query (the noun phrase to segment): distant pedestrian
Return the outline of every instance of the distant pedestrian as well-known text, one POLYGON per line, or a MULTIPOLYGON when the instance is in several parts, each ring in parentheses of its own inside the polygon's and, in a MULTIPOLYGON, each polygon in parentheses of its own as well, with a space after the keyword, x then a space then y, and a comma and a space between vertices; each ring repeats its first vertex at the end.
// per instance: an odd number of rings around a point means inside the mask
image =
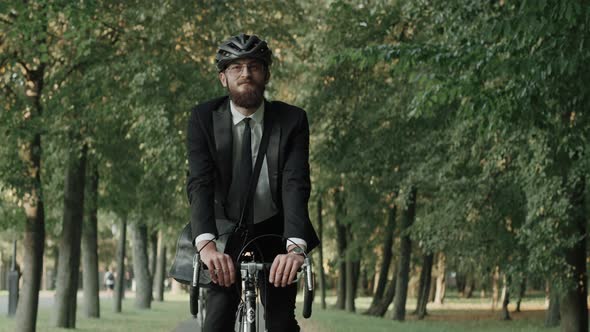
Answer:
POLYGON ((113 292, 115 283, 115 277, 113 272, 111 268, 107 268, 107 269, 104 275, 104 285, 107 291, 107 294, 112 297, 113 292))

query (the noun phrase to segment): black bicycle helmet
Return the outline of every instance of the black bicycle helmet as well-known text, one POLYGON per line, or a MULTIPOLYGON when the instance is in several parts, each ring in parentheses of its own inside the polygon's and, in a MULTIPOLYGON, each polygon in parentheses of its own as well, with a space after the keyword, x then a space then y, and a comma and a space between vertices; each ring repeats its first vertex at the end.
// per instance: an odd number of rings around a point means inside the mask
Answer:
POLYGON ((247 35, 243 33, 232 37, 225 41, 220 45, 216 55, 216 64, 219 71, 223 71, 231 62, 238 59, 251 58, 261 60, 267 67, 271 65, 272 61, 272 53, 267 44, 266 41, 262 40, 256 35, 247 35))

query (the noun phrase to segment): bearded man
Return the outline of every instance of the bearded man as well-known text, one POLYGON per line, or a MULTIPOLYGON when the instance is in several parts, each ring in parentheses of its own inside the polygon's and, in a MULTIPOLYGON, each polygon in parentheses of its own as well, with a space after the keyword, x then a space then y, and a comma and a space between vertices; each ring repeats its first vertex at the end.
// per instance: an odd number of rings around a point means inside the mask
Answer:
POLYGON ((194 243, 210 273, 212 283, 208 295, 204 331, 234 331, 235 313, 241 297, 235 286, 238 273, 236 269, 237 247, 261 234, 276 234, 285 238, 266 238, 256 246, 262 257, 273 263, 261 290, 261 297, 265 310, 265 318, 268 331, 300 331, 294 313, 297 288, 293 281, 304 261, 302 252, 311 250, 320 243, 310 221, 307 205, 310 193, 309 156, 309 129, 306 114, 302 109, 279 101, 269 101, 264 98, 265 85, 269 83, 272 53, 266 42, 254 35, 239 34, 228 39, 220 45, 216 55, 218 78, 228 94, 196 106, 191 112, 187 141, 189 168, 187 192, 191 207, 191 226, 194 243), (218 248, 213 240, 219 234, 215 219, 248 225, 246 238, 232 237, 224 248, 218 248), (266 152, 258 155, 264 133, 268 136, 266 152), (255 164, 258 157, 263 161, 256 179, 255 164), (250 198, 247 193, 250 188, 250 179, 255 186, 250 198))

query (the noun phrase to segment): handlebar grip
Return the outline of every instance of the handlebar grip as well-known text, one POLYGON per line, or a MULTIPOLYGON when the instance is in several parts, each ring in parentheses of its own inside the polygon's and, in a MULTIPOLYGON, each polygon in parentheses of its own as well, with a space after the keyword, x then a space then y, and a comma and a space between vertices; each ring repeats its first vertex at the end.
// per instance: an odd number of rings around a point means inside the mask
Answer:
POLYGON ((200 271, 201 266, 199 253, 196 253, 193 262, 193 278, 192 283, 190 289, 190 312, 192 316, 196 318, 198 314, 199 287, 200 271))
POLYGON ((304 293, 303 306, 303 314, 302 312, 303 317, 307 319, 307 318, 311 317, 312 312, 313 292, 313 286, 312 267, 310 258, 305 258, 305 266, 306 264, 305 273, 304 293))
POLYGON ((199 291, 199 287, 197 286, 198 287, 191 286, 190 289, 190 312, 192 316, 196 318, 198 314, 198 307, 199 291))

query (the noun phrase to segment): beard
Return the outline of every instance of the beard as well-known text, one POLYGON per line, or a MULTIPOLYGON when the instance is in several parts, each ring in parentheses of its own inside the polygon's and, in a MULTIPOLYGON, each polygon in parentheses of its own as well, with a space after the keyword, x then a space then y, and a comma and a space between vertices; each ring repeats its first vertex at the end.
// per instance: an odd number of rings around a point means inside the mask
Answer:
POLYGON ((264 93, 265 89, 265 83, 260 84, 252 80, 248 81, 238 82, 238 86, 249 82, 250 86, 245 87, 244 91, 240 92, 233 89, 228 85, 228 91, 230 98, 237 106, 249 109, 255 108, 259 107, 263 100, 264 93))

